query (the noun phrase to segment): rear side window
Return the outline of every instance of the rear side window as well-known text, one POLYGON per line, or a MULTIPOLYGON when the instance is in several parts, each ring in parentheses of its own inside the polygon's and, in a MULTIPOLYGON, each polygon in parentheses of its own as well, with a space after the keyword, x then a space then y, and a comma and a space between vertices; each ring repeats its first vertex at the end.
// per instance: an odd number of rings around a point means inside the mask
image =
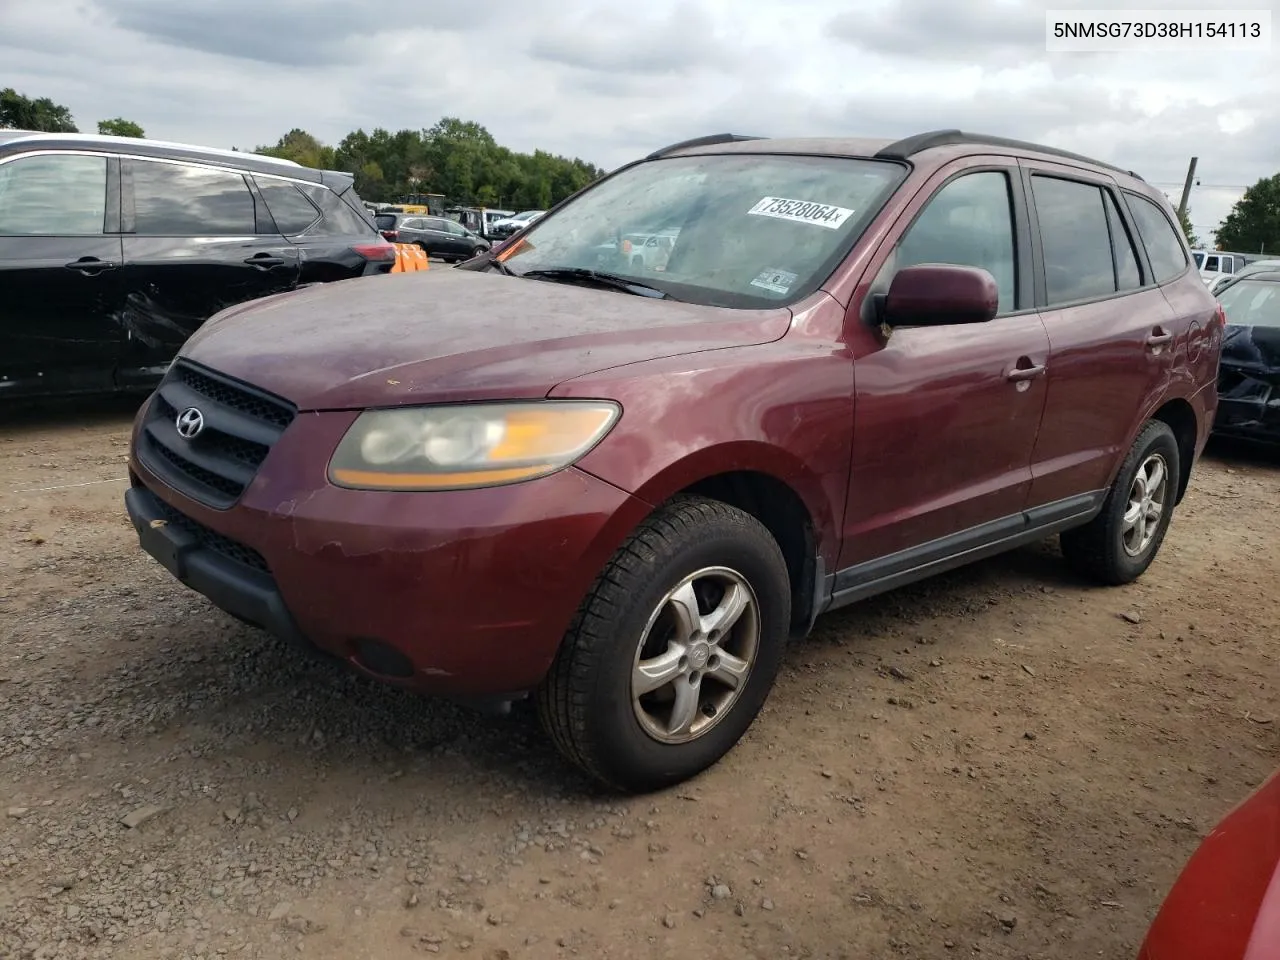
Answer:
POLYGON ((1117 288, 1110 236, 1102 190, 1096 185, 1043 176, 1033 176, 1032 183, 1042 245, 1048 306, 1115 294, 1117 288))
POLYGON ((66 154, 22 157, 0 166, 0 236, 49 236, 98 235, 103 233, 106 208, 107 167, 105 158, 66 154))
POLYGON ((1138 288, 1142 285, 1142 278, 1134 242, 1119 212, 1115 199, 1109 190, 1103 193, 1115 257, 1116 286, 1120 292, 1138 288))
POLYGON ((242 174, 187 165, 138 160, 130 162, 135 215, 134 234, 145 236, 254 236, 257 231, 254 198, 242 174))
POLYGON ((307 184, 300 187, 309 199, 319 207, 323 215, 322 219, 305 232, 307 236, 357 237, 363 238, 373 233, 373 228, 349 206, 329 189, 321 185, 307 184))
POLYGON ((1138 232, 1150 260, 1155 280, 1160 283, 1170 280, 1182 273, 1188 265, 1187 256, 1175 227, 1163 210, 1155 202, 1136 194, 1128 193, 1129 206, 1134 216, 1138 232))
POLYGON ((286 235, 295 235, 304 232, 320 215, 318 209, 292 184, 262 179, 257 182, 268 209, 280 232, 286 235))
POLYGON ((894 270, 925 263, 946 263, 985 269, 995 278, 999 293, 998 312, 1002 314, 1015 309, 1016 259, 1012 207, 1008 177, 1004 172, 987 171, 963 175, 947 183, 932 197, 900 241, 892 266, 894 270))

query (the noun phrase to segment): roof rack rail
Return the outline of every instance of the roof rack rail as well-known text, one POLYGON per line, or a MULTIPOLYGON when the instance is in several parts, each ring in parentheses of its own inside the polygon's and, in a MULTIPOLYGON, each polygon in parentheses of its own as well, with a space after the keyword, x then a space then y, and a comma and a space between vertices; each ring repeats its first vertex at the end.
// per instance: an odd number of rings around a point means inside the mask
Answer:
POLYGON ((648 155, 645 159, 649 160, 659 158, 681 149, 725 143, 746 141, 763 139, 763 137, 726 133, 703 136, 679 142, 660 149, 648 155))
POLYGON ((882 159, 906 160, 916 154, 935 147, 954 145, 996 146, 1060 157, 1109 169, 1142 181, 1142 176, 1133 171, 1079 154, 1053 147, 1009 138, 965 132, 958 129, 942 129, 919 134, 901 139, 879 150, 875 156, 882 159))

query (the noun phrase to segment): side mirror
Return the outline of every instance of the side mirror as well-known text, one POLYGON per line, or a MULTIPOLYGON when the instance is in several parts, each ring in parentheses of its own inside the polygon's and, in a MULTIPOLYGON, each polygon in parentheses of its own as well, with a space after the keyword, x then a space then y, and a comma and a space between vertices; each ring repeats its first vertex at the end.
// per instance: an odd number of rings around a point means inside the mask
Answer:
POLYGON ((987 322, 994 318, 998 309, 999 293, 995 278, 985 269, 949 264, 923 264, 904 268, 895 274, 882 304, 879 321, 892 327, 931 326, 987 322))

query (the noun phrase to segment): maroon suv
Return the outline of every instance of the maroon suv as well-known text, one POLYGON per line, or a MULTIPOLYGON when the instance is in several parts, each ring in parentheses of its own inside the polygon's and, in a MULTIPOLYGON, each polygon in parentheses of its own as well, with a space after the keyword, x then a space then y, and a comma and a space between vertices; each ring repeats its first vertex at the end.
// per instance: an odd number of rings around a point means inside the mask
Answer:
POLYGON ((126 504, 144 549, 223 610, 394 684, 454 697, 505 702, 532 693, 559 749, 599 780, 625 790, 654 789, 687 778, 718 760, 747 731, 773 684, 787 640, 804 636, 819 614, 949 568, 1057 534, 1068 562, 1104 585, 1133 581, 1153 562, 1213 421, 1223 318, 1199 277, 1164 196, 1134 174, 1048 147, 945 130, 893 142, 856 139, 767 140, 722 135, 676 145, 616 171, 551 211, 504 248, 459 268, 341 282, 229 308, 193 336, 135 422, 126 504), (666 238, 661 261, 627 254, 653 237, 666 238))

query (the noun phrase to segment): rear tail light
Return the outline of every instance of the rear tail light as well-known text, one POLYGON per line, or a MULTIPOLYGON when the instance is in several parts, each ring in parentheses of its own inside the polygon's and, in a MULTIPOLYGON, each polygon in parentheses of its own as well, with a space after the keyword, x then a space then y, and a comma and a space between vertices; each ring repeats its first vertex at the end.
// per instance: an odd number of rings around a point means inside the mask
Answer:
POLYGON ((398 238, 398 230, 384 230, 380 232, 385 239, 390 242, 395 242, 398 238))
POLYGON ((353 246, 352 250, 357 254, 367 260, 376 262, 387 261, 394 261, 396 257, 396 249, 394 245, 388 242, 378 243, 358 244, 353 246))

